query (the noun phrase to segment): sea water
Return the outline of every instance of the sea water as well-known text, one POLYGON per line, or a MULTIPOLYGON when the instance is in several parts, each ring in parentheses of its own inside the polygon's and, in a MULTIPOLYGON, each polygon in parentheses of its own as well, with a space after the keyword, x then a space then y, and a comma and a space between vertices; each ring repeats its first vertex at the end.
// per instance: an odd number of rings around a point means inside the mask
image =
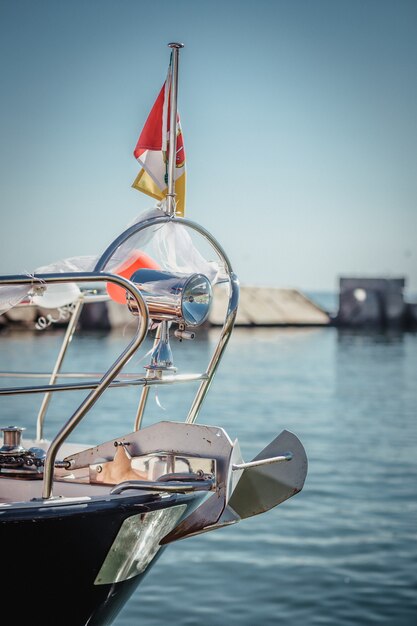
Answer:
MULTIPOLYGON (((167 623, 179 626, 254 626, 259 624, 326 625, 338 626, 365 625, 413 626, 417 625, 417 334, 362 332, 326 328, 308 329, 235 330, 203 407, 198 421, 224 427, 232 439, 238 436, 245 461, 249 461, 284 428, 297 433, 307 452, 310 466, 303 491, 269 512, 221 530, 170 544, 118 616, 114 626, 161 626, 167 623)), ((95 443, 131 431, 139 390, 135 388, 109 390, 71 436, 71 440, 95 443)), ((33 334, 19 333, 0 336, 0 369, 52 370, 62 333, 45 333, 37 349, 33 334)), ((125 334, 87 335, 75 339, 68 353, 63 370, 102 371, 129 340, 128 328, 125 334)), ((183 419, 195 388, 182 386, 151 391, 145 425, 160 419, 183 419)), ((215 346, 216 332, 212 331, 195 342, 172 343, 173 353, 181 372, 202 371, 215 346)), ((30 437, 35 433, 35 420, 41 397, 0 398, 1 425, 24 424, 30 437)), ((54 395, 46 421, 46 437, 51 437, 84 395, 77 393, 54 395)), ((140 372, 145 360, 135 355, 128 368, 140 372)))

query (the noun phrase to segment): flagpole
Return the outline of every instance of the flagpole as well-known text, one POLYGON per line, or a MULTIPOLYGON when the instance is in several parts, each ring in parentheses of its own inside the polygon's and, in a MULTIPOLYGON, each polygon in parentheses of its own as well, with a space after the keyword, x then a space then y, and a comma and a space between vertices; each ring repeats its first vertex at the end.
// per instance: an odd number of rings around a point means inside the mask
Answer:
POLYGON ((177 133, 177 105, 178 83, 178 73, 179 51, 185 44, 173 42, 168 44, 172 51, 172 57, 170 103, 170 121, 169 144, 168 167, 168 182, 167 203, 166 213, 169 215, 175 216, 176 193, 175 192, 175 176, 177 133))

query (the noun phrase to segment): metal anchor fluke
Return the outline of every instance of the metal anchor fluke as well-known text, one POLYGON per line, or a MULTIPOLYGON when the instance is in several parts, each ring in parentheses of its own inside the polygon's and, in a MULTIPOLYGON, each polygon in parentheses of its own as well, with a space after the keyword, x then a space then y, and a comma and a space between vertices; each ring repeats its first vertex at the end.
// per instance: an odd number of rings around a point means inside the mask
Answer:
POLYGON ((300 491, 304 484, 307 471, 307 458, 304 448, 298 438, 291 432, 285 430, 249 463, 237 464, 231 469, 244 471, 228 503, 229 507, 242 519, 264 512, 276 506, 300 491), (291 450, 291 453, 287 452, 283 454, 283 450, 291 450))

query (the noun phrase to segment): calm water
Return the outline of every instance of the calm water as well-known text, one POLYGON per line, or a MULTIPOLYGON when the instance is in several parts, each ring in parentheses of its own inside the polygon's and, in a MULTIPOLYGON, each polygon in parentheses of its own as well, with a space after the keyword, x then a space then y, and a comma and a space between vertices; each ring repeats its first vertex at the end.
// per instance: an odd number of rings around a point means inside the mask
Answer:
MULTIPOLYGON (((165 624, 200 626, 253 626, 258 624, 329 625, 365 625, 416 626, 417 614, 417 334, 368 334, 325 329, 235 331, 199 421, 224 427, 233 439, 238 436, 245 460, 250 460, 284 428, 294 431, 304 443, 309 459, 309 472, 303 491, 276 509, 235 526, 173 544, 162 555, 115 622, 115 626, 161 626, 165 624)), ((71 438, 95 443, 131 431, 138 390, 110 390, 71 438)), ((31 335, 0 336, 0 369, 51 368, 59 336, 46 333, 36 356, 31 335)), ((115 334, 101 337, 91 336, 75 340, 65 365, 67 369, 101 370, 126 340, 115 334)), ((166 389, 150 398, 151 419, 181 418, 189 399, 185 387, 166 389)), ((197 342, 172 345, 182 372, 202 369, 213 348, 213 336, 197 342)), ((22 414, 30 436, 34 434, 35 409, 26 398, 1 399, 2 424, 22 423, 22 414)), ((56 394, 47 423, 47 436, 51 436, 80 396, 56 394)), ((138 357, 131 369, 143 366, 138 357)))

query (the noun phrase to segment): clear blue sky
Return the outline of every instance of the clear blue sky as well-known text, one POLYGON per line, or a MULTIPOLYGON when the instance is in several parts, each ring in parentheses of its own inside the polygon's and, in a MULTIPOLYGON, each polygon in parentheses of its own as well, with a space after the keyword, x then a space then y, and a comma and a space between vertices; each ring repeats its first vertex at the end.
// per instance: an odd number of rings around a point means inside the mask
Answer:
POLYGON ((204 224, 224 245, 243 284, 291 286, 303 289, 336 290, 339 275, 405 275, 410 290, 417 291, 417 1, 371 0, 144 1, 138 0, 0 0, 0 216, 0 272, 21 272, 69 256, 98 253, 140 212, 154 202, 130 187, 139 169, 132 152, 143 124, 166 75, 169 57, 168 42, 176 39, 187 44, 181 56, 179 105, 185 141, 188 177, 187 216, 204 224))

